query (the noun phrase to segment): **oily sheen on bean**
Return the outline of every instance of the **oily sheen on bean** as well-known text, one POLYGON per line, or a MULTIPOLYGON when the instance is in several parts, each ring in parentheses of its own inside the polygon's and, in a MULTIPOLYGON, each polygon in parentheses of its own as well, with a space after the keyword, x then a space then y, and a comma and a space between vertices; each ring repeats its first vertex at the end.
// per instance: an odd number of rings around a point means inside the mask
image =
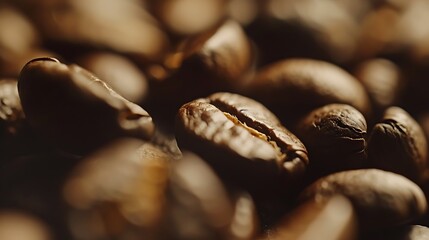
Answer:
POLYGON ((184 149, 189 149, 200 155, 210 163, 220 175, 239 185, 246 186, 247 189, 259 191, 271 191, 279 187, 284 179, 297 177, 303 174, 308 163, 307 151, 299 139, 280 124, 279 120, 271 112, 258 102, 243 96, 236 94, 221 92, 187 103, 180 108, 177 116, 176 135, 179 146, 184 149))

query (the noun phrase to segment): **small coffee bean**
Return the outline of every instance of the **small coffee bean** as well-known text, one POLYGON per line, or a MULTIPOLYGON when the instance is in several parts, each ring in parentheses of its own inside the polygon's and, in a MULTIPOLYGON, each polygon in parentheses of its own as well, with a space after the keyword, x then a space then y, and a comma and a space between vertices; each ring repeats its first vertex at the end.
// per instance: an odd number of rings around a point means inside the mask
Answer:
POLYGON ((285 187, 285 178, 291 185, 290 178, 301 176, 304 172, 308 163, 307 152, 304 146, 298 138, 281 125, 278 119, 267 109, 259 103, 249 98, 236 94, 222 92, 213 94, 206 98, 195 100, 184 105, 180 108, 177 116, 176 135, 179 146, 183 149, 189 149, 201 156, 222 176, 236 184, 240 185, 251 191, 274 192, 285 187))
POLYGON ((260 53, 260 61, 262 65, 269 64, 282 59, 298 57, 320 59, 326 60, 330 62, 343 63, 350 61, 353 56, 356 45, 356 38, 359 32, 359 25, 353 17, 351 12, 341 5, 345 1, 292 1, 286 2, 282 0, 271 0, 267 1, 258 1, 261 6, 258 6, 261 15, 246 28, 249 36, 256 44, 260 53), (323 10, 328 8, 330 11, 323 10))
POLYGON ((308 240, 319 239, 342 240, 349 240, 356 239, 357 227, 357 219, 352 204, 345 198, 341 196, 332 196, 324 202, 310 201, 303 204, 285 217, 273 229, 269 230, 267 236, 259 239, 274 240, 293 239, 308 240))
POLYGON ((154 131, 154 125, 148 113, 136 104, 130 102, 119 95, 103 82, 84 69, 76 65, 65 65, 52 58, 40 58, 33 60, 26 64, 21 72, 18 84, 19 94, 26 118, 35 130, 65 150, 80 154, 91 151, 96 148, 115 138, 123 136, 132 136, 144 139, 150 139, 154 131))
POLYGON ((296 130, 296 134, 303 142, 307 148, 311 161, 309 165, 310 175, 319 176, 343 170, 352 169, 363 167, 366 160, 366 141, 367 125, 364 117, 357 109, 345 104, 331 104, 315 109, 308 114, 300 121, 296 130))
POLYGON ((332 103, 341 103, 353 106, 365 116, 368 116, 370 112, 370 104, 368 96, 361 83, 345 71, 334 65, 323 61, 308 59, 288 59, 270 65, 260 70, 255 79, 249 83, 249 94, 264 104, 271 110, 284 122, 290 122, 294 119, 316 108, 332 103))
POLYGON ((370 164, 375 167, 400 174, 419 184, 425 180, 425 174, 427 170, 427 142, 423 131, 419 124, 404 110, 398 107, 390 107, 384 112, 384 116, 379 123, 375 125, 371 133, 368 143, 368 156, 370 164))
POLYGON ((91 72, 99 78, 106 82, 116 92, 131 102, 140 103, 146 98, 148 90, 148 86, 147 80, 141 71, 128 59, 118 54, 103 52, 94 52, 78 57, 76 63, 91 72))
POLYGON ((209 29, 222 20, 225 15, 226 0, 181 0, 177 1, 165 0, 150 0, 152 1, 147 1, 152 13, 159 21, 165 25, 170 32, 180 35, 194 35, 209 29))
POLYGON ((367 231, 404 224, 417 219, 425 213, 427 208, 427 203, 424 195, 421 189, 415 184, 408 179, 400 175, 393 173, 376 169, 360 169, 358 170, 350 170, 332 174, 320 179, 307 188, 301 195, 301 199, 312 199, 316 201, 325 201, 334 195, 340 194, 346 196, 352 203, 357 213, 359 224, 360 231, 367 231))
POLYGON ((400 93, 404 85, 404 81, 401 77, 401 73, 399 67, 389 60, 380 58, 376 59, 371 59, 361 63, 356 69, 354 73, 356 77, 363 85, 367 91, 372 103, 373 109, 377 114, 380 114, 387 108, 394 105, 399 101, 400 93))

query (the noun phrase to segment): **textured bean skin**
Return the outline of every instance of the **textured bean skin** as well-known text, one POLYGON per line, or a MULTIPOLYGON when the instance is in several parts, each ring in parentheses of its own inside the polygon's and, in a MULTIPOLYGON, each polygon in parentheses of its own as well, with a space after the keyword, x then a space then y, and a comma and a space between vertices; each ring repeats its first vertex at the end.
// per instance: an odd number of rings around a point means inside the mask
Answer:
POLYGON ((315 176, 320 176, 325 174, 343 170, 359 168, 363 166, 366 159, 366 141, 367 125, 364 117, 357 109, 345 104, 330 104, 316 109, 312 111, 303 118, 298 125, 296 132, 297 136, 303 141, 308 150, 311 160, 309 167, 315 176))
POLYGON ((423 215, 427 209, 427 203, 424 195, 421 189, 415 184, 406 178, 397 174, 376 169, 360 169, 356 170, 345 171, 329 175, 320 179, 307 188, 301 195, 302 199, 313 199, 319 201, 323 201, 332 196, 338 194, 345 195, 352 203, 358 216, 360 229, 363 231, 374 230, 406 223, 416 219, 423 215))
POLYGON ((179 146, 186 149, 191 149, 205 158, 215 168, 217 172, 235 182, 254 190, 267 190, 275 185, 275 179, 295 177, 302 175, 308 163, 307 152, 304 146, 296 137, 280 124, 277 118, 260 103, 240 95, 228 93, 217 93, 206 98, 193 101, 182 106, 179 110, 177 120, 177 138, 179 146), (272 183, 267 186, 263 182, 272 183))
POLYGON ((81 154, 92 150, 116 137, 125 136, 131 136, 148 139, 153 135, 154 125, 149 114, 139 106, 126 100, 111 89, 105 83, 77 65, 65 65, 52 58, 42 58, 30 61, 21 72, 18 84, 18 89, 23 109, 27 119, 35 130, 39 132, 64 149, 72 152, 81 154))
POLYGON ((368 145, 368 155, 370 163, 377 168, 398 173, 405 176, 419 184, 425 180, 425 176, 427 169, 427 142, 423 131, 419 124, 404 110, 398 107, 390 107, 385 111, 382 119, 379 123, 375 125, 371 133, 368 145))

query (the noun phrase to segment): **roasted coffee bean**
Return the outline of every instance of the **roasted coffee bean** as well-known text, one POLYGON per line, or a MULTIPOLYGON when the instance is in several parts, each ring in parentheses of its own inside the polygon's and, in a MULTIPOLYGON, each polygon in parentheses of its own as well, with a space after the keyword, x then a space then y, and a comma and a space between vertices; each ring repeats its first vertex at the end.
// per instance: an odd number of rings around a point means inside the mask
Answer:
POLYGON ((358 217, 360 231, 367 231, 376 230, 381 228, 390 227, 410 222, 419 218, 426 212, 427 204, 425 197, 421 189, 415 184, 408 179, 400 175, 393 173, 376 169, 362 169, 356 170, 345 171, 329 175, 320 179, 307 188, 301 195, 301 199, 305 200, 311 199, 315 201, 327 201, 331 196, 339 194, 345 196, 352 202, 358 217))
POLYGON ((419 124, 404 110, 398 107, 390 107, 385 112, 383 117, 379 123, 375 125, 371 133, 368 144, 368 156, 371 166, 400 174, 419 184, 423 182, 428 168, 427 161, 427 142, 423 131, 419 124))
POLYGON ((176 133, 178 144, 181 149, 190 149, 204 158, 223 177, 230 180, 234 184, 240 185, 251 191, 272 193, 285 190, 287 185, 293 183, 290 179, 301 176, 304 172, 308 163, 307 152, 304 146, 294 135, 281 125, 278 119, 267 109, 261 104, 244 96, 224 92, 213 94, 206 98, 198 99, 183 105, 179 110, 177 118, 176 133))
MULTIPOLYGON (((241 209, 235 208, 220 181, 203 161, 193 154, 185 152, 183 158, 173 163, 170 156, 154 145, 134 139, 122 139, 106 146, 85 158, 72 174, 66 183, 64 190, 65 196, 70 205, 70 220, 69 224, 76 239, 104 239, 109 238, 126 239, 226 239, 230 236, 235 236, 232 224, 238 224, 234 218, 241 211, 248 211, 252 207, 240 205, 241 209)), ((243 233, 248 233, 254 230, 252 224, 240 223, 239 230, 243 233)), ((251 219, 245 212, 243 220, 247 221, 251 219)), ((247 237, 230 239, 254 239, 253 235, 247 237)))
POLYGON ((264 6, 260 6, 261 15, 254 21, 245 28, 250 38, 255 41, 260 53, 260 63, 263 65, 269 64, 285 58, 295 57, 321 59, 337 63, 347 63, 353 56, 356 45, 356 39, 359 29, 358 24, 349 11, 339 3, 345 1, 322 1, 308 0, 296 1, 269 0, 265 1, 261 1, 264 6), (328 12, 323 9, 330 9, 328 12))
POLYGON ((341 196, 334 196, 323 202, 311 201, 303 204, 289 214, 279 223, 273 229, 269 230, 265 237, 259 239, 272 240, 296 239, 305 240, 321 239, 340 240, 348 240, 357 239, 357 224, 356 215, 350 201, 341 196))
POLYGON ((209 29, 222 20, 225 16, 226 0, 171 0, 151 0, 146 2, 153 13, 160 22, 164 24, 169 31, 178 35, 192 35, 197 34, 209 29))
POLYGON ((360 64, 356 69, 354 73, 356 77, 363 85, 367 91, 372 103, 373 109, 377 115, 381 114, 385 109, 398 103, 400 96, 400 92, 403 88, 405 84, 398 66, 394 63, 386 59, 377 58, 379 59, 374 59, 368 60, 360 64))
POLYGON ((90 151, 117 137, 126 136, 133 136, 145 139, 150 139, 154 131, 154 125, 148 113, 136 104, 130 102, 119 95, 103 82, 84 69, 76 65, 65 65, 52 58, 39 58, 31 61, 25 65, 20 75, 18 83, 19 94, 26 118, 34 129, 65 150, 80 154, 90 151))
POLYGON ((330 104, 314 110, 305 116, 300 122, 296 130, 296 134, 303 142, 307 148, 311 161, 309 165, 309 174, 317 177, 342 170, 355 169, 363 167, 366 160, 366 151, 365 153, 366 143, 367 125, 364 116, 357 110, 349 105, 341 104, 330 104))
POLYGON ((157 22, 142 6, 139 1, 95 0, 90 2, 81 0, 69 0, 61 1, 42 0, 35 3, 25 1, 23 8, 36 26, 49 48, 54 50, 64 56, 71 57, 91 49, 107 49, 125 54, 142 63, 148 62, 159 61, 163 58, 169 47, 169 41, 167 36, 161 29, 157 22))
POLYGON ((94 52, 78 57, 76 63, 91 72, 99 78, 106 82, 116 92, 131 102, 140 103, 146 98, 148 90, 148 85, 146 77, 143 74, 131 61, 121 55, 104 52, 94 52))
POLYGON ((12 7, 5 4, 1 4, 0 9, 0 65, 2 65, 3 61, 7 61, 7 59, 15 57, 21 55, 26 52, 37 46, 40 40, 40 36, 31 22, 28 18, 16 9, 12 7))
POLYGON ((309 59, 289 59, 275 63, 264 68, 259 72, 254 80, 250 82, 249 87, 250 95, 264 104, 271 110, 284 122, 290 122, 294 119, 316 108, 332 103, 339 103, 348 104, 354 107, 361 112, 364 116, 368 116, 370 112, 370 103, 366 92, 361 83, 345 71, 338 67, 327 62, 309 59))
MULTIPOLYGON (((220 25, 196 36, 185 40, 180 44, 177 50, 168 57, 165 63, 165 68, 172 72, 172 75, 163 80, 151 81, 150 101, 147 107, 151 113, 158 114, 164 119, 173 119, 179 107, 185 103, 201 97, 220 91, 232 91, 235 89, 240 89, 248 73, 252 72, 255 58, 251 44, 240 25, 236 22, 232 20, 227 20, 220 25)), ((149 75, 154 70, 148 69, 149 75)))

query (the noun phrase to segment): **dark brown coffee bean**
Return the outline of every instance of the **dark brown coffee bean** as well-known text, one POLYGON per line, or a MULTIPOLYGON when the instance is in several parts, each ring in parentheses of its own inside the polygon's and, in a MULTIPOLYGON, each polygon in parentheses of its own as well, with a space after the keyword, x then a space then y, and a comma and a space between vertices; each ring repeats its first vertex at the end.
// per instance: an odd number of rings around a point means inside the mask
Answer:
POLYGON ((354 73, 356 77, 363 85, 367 91, 372 103, 373 109, 377 114, 381 114, 385 109, 398 103, 401 91, 403 88, 404 84, 399 67, 389 60, 380 58, 368 60, 360 64, 356 69, 354 73))
POLYGON ((143 74, 130 60, 117 54, 102 52, 93 52, 79 57, 76 61, 77 64, 88 70, 108 84, 116 92, 131 102, 140 103, 146 98, 148 90, 148 85, 146 77, 143 74))
POLYGON ((249 37, 254 40, 259 50, 260 62, 263 66, 287 58, 308 58, 321 59, 339 64, 348 62, 353 56, 356 45, 356 36, 358 35, 359 25, 353 17, 351 12, 347 11, 340 3, 345 1, 326 1, 322 2, 308 1, 291 1, 287 2, 280 0, 270 0, 266 1, 258 1, 264 6, 260 6, 261 15, 246 28, 249 37), (329 9, 332 11, 325 11, 322 9, 329 9))
POLYGON ((289 122, 293 119, 316 108, 332 103, 341 103, 350 105, 354 107, 366 116, 370 113, 370 103, 366 92, 361 83, 352 76, 340 68, 327 62, 308 59, 288 59, 270 65, 260 71, 255 79, 250 82, 250 95, 264 104, 270 109, 284 122, 289 122))
POLYGON ((398 173, 405 176, 419 184, 423 182, 425 177, 425 173, 427 170, 427 142, 423 131, 419 124, 404 110, 398 107, 391 107, 386 110, 380 123, 376 124, 371 133, 368 144, 368 157, 371 165, 377 168, 398 173))
POLYGON ((226 0, 181 0, 177 1, 165 0, 150 0, 152 1, 147 1, 152 13, 163 23, 170 32, 180 35, 192 35, 197 34, 209 29, 221 21, 225 15, 226 0))
POLYGON ((35 130, 66 150, 81 154, 92 150, 115 138, 123 136, 132 136, 144 139, 150 139, 154 131, 154 125, 151 118, 147 112, 137 105, 128 101, 116 93, 102 81, 95 77, 90 73, 76 65, 65 65, 52 58, 40 58, 31 61, 25 65, 21 73, 18 83, 19 94, 26 117, 35 130))
POLYGON ((365 153, 366 143, 367 125, 364 116, 357 110, 349 105, 341 104, 330 104, 314 110, 305 116, 300 122, 296 130, 296 134, 303 142, 307 148, 311 161, 309 165, 309 174, 316 177, 343 170, 359 168, 363 166, 366 159, 366 151, 365 153))
POLYGON ((397 174, 376 169, 362 169, 358 170, 353 170, 336 173, 320 179, 307 188, 301 195, 301 199, 312 199, 316 201, 325 201, 334 195, 340 194, 345 196, 352 202, 357 214, 359 223, 359 227, 362 231, 375 230, 386 227, 394 226, 415 220, 424 214, 427 208, 427 203, 424 195, 421 189, 407 178, 397 174))
POLYGON ((204 158, 222 176, 236 184, 243 186, 252 191, 275 192, 281 189, 285 190, 285 178, 290 185, 290 178, 301 176, 305 170, 308 163, 307 152, 304 146, 294 135, 281 125, 276 117, 260 103, 241 95, 228 93, 217 93, 203 99, 198 99, 184 105, 179 109, 176 126, 178 145, 183 149, 190 149, 204 158))
MULTIPOLYGON (((164 119, 173 119, 178 109, 182 105, 197 98, 204 97, 210 94, 220 91, 231 91, 234 89, 240 89, 241 85, 244 84, 244 79, 253 68, 255 58, 251 44, 241 26, 236 22, 231 20, 227 20, 220 25, 194 37, 188 38, 181 43, 176 51, 169 56, 165 63, 165 67, 171 71, 173 74, 164 80, 152 81, 150 101, 147 105, 150 112, 155 114, 160 113, 164 119)), ((149 69, 149 75, 153 70, 149 69)))
POLYGON ((341 196, 332 196, 324 202, 311 201, 303 204, 289 214, 279 223, 273 229, 269 230, 265 237, 259 239, 274 240, 295 239, 306 240, 319 239, 342 240, 349 240, 356 239, 357 234, 357 219, 352 204, 345 198, 341 196))

